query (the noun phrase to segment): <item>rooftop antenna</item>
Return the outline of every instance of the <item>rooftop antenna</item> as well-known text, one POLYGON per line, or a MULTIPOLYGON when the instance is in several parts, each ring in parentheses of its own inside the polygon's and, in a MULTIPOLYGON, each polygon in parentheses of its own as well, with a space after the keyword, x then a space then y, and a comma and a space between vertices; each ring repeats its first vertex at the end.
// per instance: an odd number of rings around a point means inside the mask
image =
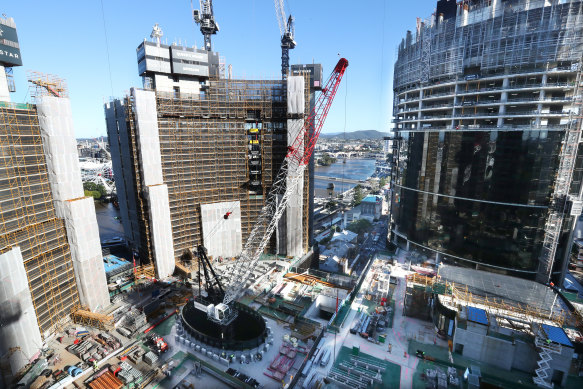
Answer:
POLYGON ((212 51, 211 39, 211 35, 215 34, 219 31, 219 27, 214 18, 212 0, 200 0, 200 10, 193 10, 193 18, 196 23, 200 25, 200 30, 204 38, 204 49, 208 51, 212 51))
POLYGON ((156 23, 153 27, 153 29, 150 36, 151 38, 156 40, 157 45, 159 48, 161 41, 161 37, 163 36, 163 32, 158 23, 156 23))

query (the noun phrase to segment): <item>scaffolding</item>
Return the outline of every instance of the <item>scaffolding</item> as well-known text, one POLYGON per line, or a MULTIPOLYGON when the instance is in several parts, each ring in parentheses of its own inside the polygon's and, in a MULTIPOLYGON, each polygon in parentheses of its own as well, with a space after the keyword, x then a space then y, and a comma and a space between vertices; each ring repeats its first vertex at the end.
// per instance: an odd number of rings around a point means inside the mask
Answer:
POLYGON ((558 2, 513 0, 498 2, 476 0, 458 2, 455 15, 446 19, 441 15, 434 15, 423 21, 418 18, 416 34, 409 32, 399 47, 394 78, 396 131, 409 132, 406 142, 401 142, 393 171, 416 178, 396 183, 394 218, 398 227, 407 239, 445 255, 449 253, 471 266, 479 264, 546 283, 564 269, 556 264, 562 260, 572 220, 582 200, 572 195, 581 183, 574 172, 581 129, 581 58, 583 54, 583 1, 558 2), (479 248, 453 244, 453 222, 449 225, 444 215, 454 208, 458 215, 476 215, 471 217, 459 216, 458 224, 467 223, 468 239, 487 241, 503 240, 513 235, 508 244, 509 249, 496 252, 484 244, 479 248), (498 226, 483 204, 507 208, 509 214, 519 215, 518 207, 532 207, 532 219, 512 216, 498 226), (536 177, 538 187, 531 181, 503 194, 502 186, 513 184, 501 177, 518 172, 536 177), (536 147, 522 147, 517 156, 510 151, 519 133, 532 139, 541 134, 536 147), (461 162, 459 156, 472 149, 475 157, 471 163, 461 162), (502 168, 508 158, 516 158, 517 164, 502 168), (520 163, 521 158, 530 158, 537 162, 529 165, 520 163), (479 169, 486 171, 480 179, 479 169), (406 216, 400 209, 411 211, 406 216))
MULTIPOLYGON (((554 189, 545 226, 545 232, 543 244, 537 276, 537 281, 544 283, 548 283, 552 274, 554 262, 565 217, 569 214, 569 203, 572 204, 573 200, 581 200, 578 195, 574 198, 570 198, 571 183, 573 178, 579 145, 581 141, 581 129, 583 118, 583 103, 580 89, 582 80, 581 77, 582 65, 581 60, 578 64, 578 69, 574 91, 573 91, 575 110, 570 111, 569 126, 564 137, 558 170, 557 170, 554 189)), ((577 216, 575 213, 570 216, 577 216)))
POLYGON ((451 79, 463 73, 464 69, 475 67, 481 69, 482 74, 502 68, 527 69, 539 64, 576 60, 583 55, 583 48, 580 43, 583 20, 583 7, 581 2, 554 2, 545 5, 545 0, 533 0, 528 8, 523 6, 524 1, 516 0, 496 3, 496 8, 491 7, 491 0, 459 1, 455 17, 436 21, 435 14, 423 21, 418 20, 416 34, 409 32, 397 49, 398 58, 395 67, 394 85, 396 89, 421 82, 451 79))
POLYGON ((35 102, 39 97, 48 96, 64 98, 68 98, 68 88, 65 80, 51 74, 47 74, 35 71, 27 71, 27 80, 35 87, 30 91, 31 97, 35 102))
POLYGON ((135 118, 131 111, 133 101, 131 96, 127 96, 125 100, 125 109, 128 144, 128 152, 130 156, 130 166, 124 168, 131 171, 133 190, 126 189, 128 195, 133 196, 136 206, 137 220, 139 233, 137 235, 139 238, 138 250, 140 265, 156 266, 153 256, 152 240, 150 232, 149 211, 147 202, 144 198, 145 189, 142 184, 140 165, 140 153, 138 149, 137 140, 136 125, 134 121, 135 118))
POLYGON ((6 251, 13 247, 20 246, 28 279, 32 300, 41 334, 45 336, 55 330, 68 315, 71 307, 79 300, 64 221, 56 217, 52 194, 49 183, 47 167, 36 109, 35 105, 3 103, 0 107, 0 144, 2 151, 0 162, 0 252, 6 251))
POLYGON ((75 304, 71 309, 71 316, 73 323, 79 324, 83 326, 87 326, 107 331, 114 329, 114 317, 109 315, 101 314, 92 312, 86 307, 79 304, 75 304))
POLYGON ((146 265, 138 266, 134 268, 134 277, 136 281, 144 279, 148 280, 152 280, 156 278, 156 273, 155 266, 152 264, 148 265, 146 265))
MULTIPOLYGON (((286 113, 286 103, 281 80, 247 80, 211 79, 200 94, 156 92, 160 144, 164 182, 168 187, 175 256, 177 260, 189 249, 203 243, 201 203, 240 201, 241 211, 242 241, 246 240, 270 190, 273 178, 287 152, 286 113)), ((142 200, 138 157, 136 147, 131 98, 126 101, 128 111, 127 118, 137 186, 138 217, 145 236, 149 236, 149 226, 146 202, 142 200)), ((307 246, 308 234, 309 180, 307 176, 304 182, 304 245, 307 246)), ((306 107, 309 111, 310 87, 306 87, 306 107)), ((151 249, 147 250, 146 263, 151 263, 151 249)), ((148 248, 149 237, 140 246, 148 248)), ((270 247, 275 248, 275 236, 270 247)))
POLYGON ((438 277, 428 277, 415 273, 407 276, 407 288, 417 286, 422 288, 426 292, 442 296, 448 299, 448 305, 453 306, 477 306, 483 308, 490 314, 497 316, 510 316, 528 322, 537 321, 543 323, 548 323, 559 327, 570 326, 581 328, 583 321, 581 317, 575 312, 570 312, 566 310, 553 310, 553 307, 546 308, 541 306, 535 306, 507 300, 499 297, 479 295, 470 291, 467 285, 456 284, 448 281, 443 281, 438 277))

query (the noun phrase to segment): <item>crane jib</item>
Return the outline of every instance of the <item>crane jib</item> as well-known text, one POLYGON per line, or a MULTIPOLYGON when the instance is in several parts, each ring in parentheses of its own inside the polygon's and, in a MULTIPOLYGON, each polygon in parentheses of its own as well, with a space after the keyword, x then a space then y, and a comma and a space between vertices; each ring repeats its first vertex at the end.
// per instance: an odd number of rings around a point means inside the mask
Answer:
POLYGON ((302 128, 289 148, 286 156, 268 194, 265 204, 255 222, 241 254, 228 274, 228 284, 222 306, 228 305, 236 300, 245 287, 258 262, 260 256, 263 252, 297 186, 302 179, 304 171, 309 161, 328 113, 348 64, 347 59, 341 58, 338 62, 317 99, 313 109, 305 119, 302 128))
POLYGON ((313 152, 321 130, 338 88, 341 80, 348 66, 348 60, 341 58, 336 65, 331 75, 326 83, 313 108, 309 115, 305 119, 303 127, 299 132, 292 145, 288 147, 288 151, 286 158, 294 160, 301 165, 307 165, 313 152), (312 126, 313 131, 309 131, 312 126))

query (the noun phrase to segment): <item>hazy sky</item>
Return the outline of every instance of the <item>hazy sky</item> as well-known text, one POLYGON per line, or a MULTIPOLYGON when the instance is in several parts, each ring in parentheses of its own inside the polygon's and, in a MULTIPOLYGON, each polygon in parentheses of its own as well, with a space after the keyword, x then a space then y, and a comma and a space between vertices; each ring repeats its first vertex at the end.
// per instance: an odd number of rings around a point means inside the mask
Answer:
MULTIPOLYGON (((199 29, 191 19, 191 0, 150 1, 146 0, 70 0, 44 1, 3 1, 0 12, 15 18, 24 66, 14 69, 17 92, 11 95, 14 102, 25 102, 29 97, 25 71, 32 70, 55 74, 66 79, 69 89, 77 137, 90 137, 106 135, 102 103, 112 96, 121 97, 133 86, 141 87, 141 80, 137 73, 136 48, 144 38, 149 38, 154 23, 159 23, 164 33, 163 40, 201 47, 203 41, 199 29), (111 73, 108 64, 108 50, 111 73)), ((297 47, 291 51, 290 63, 323 63, 325 79, 341 54, 350 64, 324 128, 323 132, 340 132, 345 131, 364 130, 388 131, 392 101, 392 75, 397 45, 408 29, 414 30, 416 16, 428 17, 435 8, 436 0, 286 0, 286 12, 294 15, 297 47)), ((226 64, 232 64, 234 78, 266 77, 275 78, 280 76, 280 35, 272 0, 214 0, 214 13, 221 30, 213 38, 213 49, 226 58, 226 64)), ((193 5, 198 9, 198 0, 193 5)))

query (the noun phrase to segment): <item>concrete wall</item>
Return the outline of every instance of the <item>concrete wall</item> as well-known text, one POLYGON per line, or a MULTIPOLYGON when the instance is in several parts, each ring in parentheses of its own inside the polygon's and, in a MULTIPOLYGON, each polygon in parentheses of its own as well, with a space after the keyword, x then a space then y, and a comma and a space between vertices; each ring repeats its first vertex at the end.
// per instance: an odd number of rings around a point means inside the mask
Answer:
POLYGON ((71 251, 71 255, 81 303, 89 307, 92 312, 102 310, 109 305, 110 301, 100 243, 99 230, 96 219, 94 201, 90 196, 82 199, 73 200, 64 202, 65 208, 65 224, 67 231, 67 236, 71 251))
POLYGON ((152 91, 148 91, 131 88, 133 99, 136 129, 136 140, 139 157, 140 170, 145 197, 148 203, 148 209, 151 228, 151 235, 153 255, 156 266, 157 276, 163 278, 170 276, 174 271, 175 264, 168 192, 167 185, 163 183, 159 134, 155 93, 152 91))
POLYGON ((24 267, 23 258, 19 247, 15 247, 10 250, 0 254, 0 320, 2 324, 0 328, 0 358, 7 356, 10 348, 17 347, 21 349, 12 353, 9 359, 11 373, 14 374, 28 363, 29 359, 42 347, 42 340, 29 288, 27 275, 24 267))
POLYGON ((77 150, 77 145, 72 122, 72 114, 69 99, 45 96, 37 102, 37 109, 43 144, 44 153, 46 158, 50 185, 55 205, 57 216, 65 220, 68 241, 81 303, 88 306, 91 310, 102 309, 109 304, 109 294, 107 286, 101 250, 99 233, 94 206, 93 199, 85 197, 81 179, 77 150))
POLYGON ((241 253, 242 249, 242 239, 241 216, 240 201, 225 202, 205 204, 201 204, 201 214, 203 234, 203 243, 208 251, 208 255, 228 257, 234 257, 241 253), (227 219, 223 219, 227 212, 232 212, 227 219))
POLYGON ((85 197, 81 179, 81 173, 78 160, 77 147, 73 126, 71 108, 69 99, 47 96, 43 96, 37 103, 38 117, 49 176, 49 180, 58 218, 64 216, 64 210, 63 201, 85 197))
POLYGON ((138 150, 140 155, 140 171, 142 178, 142 184, 146 186, 162 184, 163 180, 161 161, 160 143, 157 116, 155 92, 132 88, 131 91, 134 106, 137 143, 138 150))
POLYGON ((534 370, 538 368, 537 361, 538 354, 535 349, 534 343, 527 343, 520 340, 516 340, 515 344, 515 348, 513 364, 513 368, 521 371, 528 372, 534 372, 534 370))
MULTIPOLYGON (((285 224, 286 222, 285 234, 280 234, 285 236, 285 252, 287 256, 300 256, 304 254, 303 245, 303 192, 304 171, 299 176, 299 183, 292 194, 287 205, 285 215, 285 224)), ((289 76, 287 83, 287 108, 288 114, 298 118, 287 120, 287 144, 292 145, 303 127, 304 122, 303 117, 305 109, 305 84, 303 76, 289 76)), ((288 183, 297 178, 296 176, 289 174, 287 180, 288 183)))
POLYGON ((491 337, 487 335, 488 326, 478 324, 468 321, 466 330, 457 326, 454 336, 454 351, 459 343, 463 346, 463 356, 485 362, 501 369, 507 370, 511 370, 515 350, 511 342, 506 340, 491 337))
POLYGON ((563 387, 566 383, 574 352, 573 348, 563 346, 561 354, 551 354, 553 359, 549 363, 552 370, 550 375, 552 378, 556 371, 560 371, 563 372, 562 379, 559 384, 563 387))
POLYGON ((196 78, 184 76, 180 76, 177 82, 175 82, 173 76, 166 75, 162 74, 155 74, 154 77, 155 87, 156 91, 166 92, 170 93, 174 93, 174 88, 178 87, 180 93, 195 94, 200 94, 200 81, 196 78))
MULTIPOLYGON (((464 345, 462 355, 497 367, 506 370, 514 369, 526 372, 530 374, 535 374, 534 371, 538 368, 539 352, 534 345, 534 340, 530 342, 515 338, 514 342, 492 336, 494 328, 475 323, 468 321, 466 330, 457 326, 456 325, 453 342, 455 351, 458 344, 464 345)), ((568 347, 563 347, 561 354, 551 354, 553 359, 549 363, 552 370, 563 372, 563 377, 561 385, 565 385, 572 359, 574 350, 568 347)), ((504 329, 500 327, 498 332, 504 333, 504 329)))
POLYGON ((126 122, 126 107, 122 101, 116 99, 111 102, 105 104, 105 115, 112 162, 112 167, 114 174, 117 195, 120 208, 121 219, 125 236, 131 248, 139 249, 140 242, 136 198, 133 189, 132 191, 134 179, 127 127, 126 122))
POLYGON ((175 265, 174 253, 168 194, 168 189, 166 184, 152 185, 146 188, 145 193, 148 203, 149 215, 150 219, 153 254, 155 261, 157 274, 158 278, 162 279, 172 275, 174 271, 175 265))
POLYGON ((337 303, 340 304, 344 298, 346 298, 348 293, 345 289, 335 288, 333 289, 325 289, 323 293, 317 296, 316 301, 316 306, 321 310, 331 313, 335 313, 337 303))

